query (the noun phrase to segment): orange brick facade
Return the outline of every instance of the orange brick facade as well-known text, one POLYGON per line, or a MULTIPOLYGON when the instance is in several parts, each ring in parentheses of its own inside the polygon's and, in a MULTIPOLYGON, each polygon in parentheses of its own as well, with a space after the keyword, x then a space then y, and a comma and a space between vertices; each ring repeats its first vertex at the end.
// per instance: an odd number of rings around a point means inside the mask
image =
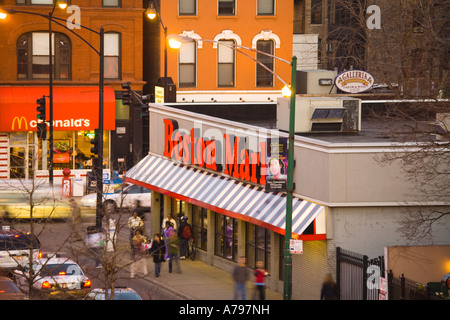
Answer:
MULTIPOLYGON (((121 79, 113 80, 105 80, 105 85, 111 86, 116 90, 121 90, 120 83, 126 81, 131 81, 134 90, 142 90, 142 11, 142 5, 139 1, 123 0, 121 8, 103 8, 101 0, 86 1, 72 1, 72 5, 80 7, 80 24, 98 32, 102 26, 105 32, 116 32, 120 34, 121 48, 121 79)), ((17 59, 16 48, 18 38, 25 33, 37 31, 48 32, 49 26, 47 19, 39 16, 20 13, 8 15, 7 19, 0 21, 0 61, 2 61, 2 70, 0 74, 0 85, 48 85, 48 79, 36 80, 17 80, 17 59)), ((71 43, 71 80, 54 80, 54 85, 91 85, 98 83, 99 75, 99 58, 98 54, 74 34, 59 25, 52 23, 52 32, 59 32, 68 36, 71 43)), ((16 0, 5 0, 3 6, 19 10, 48 15, 52 8, 51 6, 37 5, 21 6, 15 5, 16 0)), ((73 30, 92 45, 95 49, 99 50, 99 35, 82 28, 73 30)), ((53 15, 58 18, 69 19, 73 13, 56 8, 53 15)))
MULTIPOLYGON (((161 16, 164 24, 167 28, 168 35, 175 34, 181 34, 185 31, 192 31, 203 39, 208 40, 213 40, 226 30, 230 30, 241 39, 242 46, 252 48, 252 40, 263 32, 269 32, 279 38, 274 52, 275 56, 291 61, 292 56, 293 14, 293 0, 274 1, 275 5, 275 15, 257 15, 257 0, 236 1, 235 15, 230 16, 218 15, 218 1, 204 0, 197 0, 197 14, 192 16, 178 15, 178 0, 166 0, 161 2, 161 16)), ((204 41, 202 48, 197 47, 197 83, 196 87, 176 89, 185 91, 224 90, 217 85, 217 49, 214 49, 212 44, 204 41)), ((284 84, 275 78, 273 87, 257 87, 255 82, 256 64, 253 60, 236 52, 235 75, 235 85, 225 90, 281 90, 284 84)), ((168 76, 173 78, 174 83, 178 85, 178 52, 172 49, 168 49, 168 76)), ((275 60, 274 72, 290 84, 291 70, 290 64, 275 60)), ((163 74, 164 60, 164 35, 161 33, 161 74, 163 74)), ((256 58, 255 52, 243 50, 245 52, 256 58)))

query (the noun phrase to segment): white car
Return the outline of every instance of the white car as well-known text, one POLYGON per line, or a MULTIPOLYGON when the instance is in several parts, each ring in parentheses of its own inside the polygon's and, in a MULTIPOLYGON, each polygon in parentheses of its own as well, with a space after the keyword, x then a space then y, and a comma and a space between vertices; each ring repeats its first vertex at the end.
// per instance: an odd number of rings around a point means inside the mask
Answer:
MULTIPOLYGON (((140 206, 146 208, 151 208, 151 190, 142 187, 137 185, 130 184, 125 187, 116 189, 113 193, 107 193, 103 194, 104 200, 103 199, 105 205, 113 205, 114 209, 121 208, 131 208, 136 205, 136 200, 140 200, 140 206)), ((83 196, 81 199, 81 207, 96 207, 97 199, 97 193, 93 193, 83 196)))
MULTIPOLYGON (((91 281, 84 273, 80 266, 74 261, 68 258, 59 257, 39 259, 33 266, 35 277, 32 284, 32 288, 51 298, 57 298, 80 297, 85 296, 91 287, 91 281)), ((15 270, 14 275, 14 279, 18 287, 23 291, 27 292, 29 288, 29 283, 30 275, 29 270, 15 270)))
POLYGON ((39 259, 42 255, 40 248, 40 243, 37 237, 30 234, 24 231, 20 231, 10 227, 11 226, 1 226, 0 233, 0 270, 9 271, 11 272, 21 266, 26 266, 29 262, 30 248, 32 248, 32 259, 35 260, 39 259))

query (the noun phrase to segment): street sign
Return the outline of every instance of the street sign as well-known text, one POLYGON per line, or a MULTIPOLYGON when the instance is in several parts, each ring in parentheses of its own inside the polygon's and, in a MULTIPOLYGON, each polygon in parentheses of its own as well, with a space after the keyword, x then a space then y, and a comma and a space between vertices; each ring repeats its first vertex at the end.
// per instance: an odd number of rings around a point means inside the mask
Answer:
POLYGON ((301 240, 290 239, 290 253, 293 254, 303 254, 303 241, 301 240))
POLYGON ((164 103, 164 87, 155 86, 155 103, 164 103))

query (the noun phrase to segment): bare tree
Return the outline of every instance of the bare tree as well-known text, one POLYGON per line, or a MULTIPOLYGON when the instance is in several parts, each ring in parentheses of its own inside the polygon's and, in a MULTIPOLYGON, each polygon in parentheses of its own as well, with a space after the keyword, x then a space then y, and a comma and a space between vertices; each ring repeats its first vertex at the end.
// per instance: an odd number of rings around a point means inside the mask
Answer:
POLYGON ((450 208, 446 205, 450 195, 450 133, 449 99, 450 81, 449 74, 450 64, 450 0, 330 0, 330 28, 327 40, 330 49, 327 56, 328 66, 337 68, 341 71, 354 68, 360 68, 370 72, 378 83, 384 83, 388 89, 382 98, 391 99, 390 103, 378 104, 365 112, 369 113, 372 119, 384 128, 385 133, 398 147, 392 152, 387 153, 377 159, 382 165, 396 161, 400 162, 406 177, 415 188, 410 200, 423 203, 414 208, 409 207, 399 223, 399 229, 405 238, 411 241, 417 241, 431 238, 434 229, 444 227, 449 228, 450 218, 450 208), (378 19, 378 24, 369 25, 368 20, 378 19))

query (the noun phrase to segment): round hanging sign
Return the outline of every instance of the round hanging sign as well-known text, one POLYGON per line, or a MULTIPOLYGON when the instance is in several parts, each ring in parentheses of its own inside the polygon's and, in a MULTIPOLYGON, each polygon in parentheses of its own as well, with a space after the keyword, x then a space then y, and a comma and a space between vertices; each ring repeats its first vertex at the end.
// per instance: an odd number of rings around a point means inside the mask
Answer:
POLYGON ((374 79, 372 75, 367 72, 359 70, 349 70, 341 73, 336 76, 335 80, 335 84, 337 88, 345 92, 350 93, 360 93, 368 90, 372 87, 374 83, 374 79))

